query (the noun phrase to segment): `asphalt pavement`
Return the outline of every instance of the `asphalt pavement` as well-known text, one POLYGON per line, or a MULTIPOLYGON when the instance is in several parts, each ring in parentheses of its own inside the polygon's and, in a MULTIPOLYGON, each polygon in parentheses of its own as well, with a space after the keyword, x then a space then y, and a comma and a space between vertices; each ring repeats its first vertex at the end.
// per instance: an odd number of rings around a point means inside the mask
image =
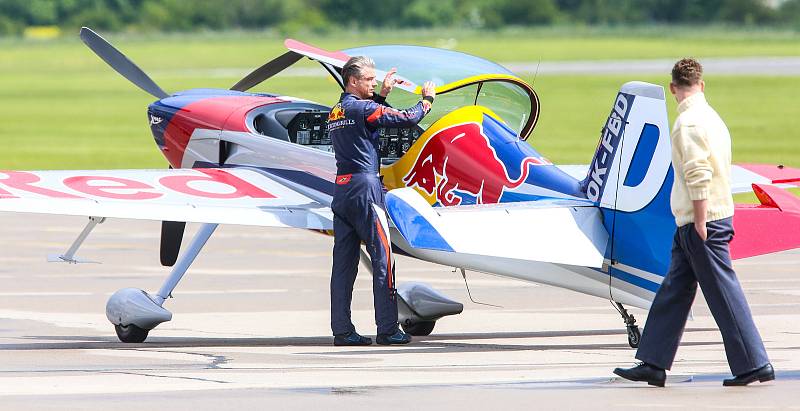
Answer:
MULTIPOLYGON (((622 320, 607 301, 569 291, 476 273, 467 273, 472 295, 477 301, 503 306, 499 308, 470 302, 460 275, 447 268, 405 258, 398 259, 398 281, 422 281, 466 305, 463 314, 440 320, 431 336, 417 338, 408 346, 333 347, 329 330, 328 289, 332 239, 301 230, 229 226, 220 227, 165 306, 174 313, 173 320, 156 328, 144 344, 120 344, 105 316, 105 302, 113 291, 129 286, 155 292, 170 269, 158 265, 158 222, 109 220, 98 226, 77 255, 101 264, 46 263, 47 254, 64 252, 83 227, 86 218, 0 213, 0 409, 136 409, 162 407, 173 409, 356 409, 720 409, 800 409, 800 254, 797 250, 740 261, 735 264, 778 376, 776 381, 743 388, 723 388, 722 379, 730 376, 721 339, 702 297, 698 299, 665 389, 620 380, 610 372, 616 366, 632 366, 634 352, 628 345, 622 320)), ((370 277, 363 270, 356 282, 353 315, 358 330, 374 336, 370 277)), ((647 312, 634 308, 633 313, 642 325, 647 312)), ((186 239, 198 227, 190 224, 186 239)))

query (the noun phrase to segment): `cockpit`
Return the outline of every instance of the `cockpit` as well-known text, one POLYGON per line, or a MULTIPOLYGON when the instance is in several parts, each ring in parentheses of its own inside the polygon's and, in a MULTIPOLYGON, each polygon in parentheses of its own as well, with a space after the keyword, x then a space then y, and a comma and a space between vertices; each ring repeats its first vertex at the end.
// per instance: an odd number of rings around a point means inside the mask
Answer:
MULTIPOLYGON (((396 45, 366 46, 331 52, 315 48, 293 40, 287 40, 289 60, 283 62, 286 68, 304 56, 319 62, 344 90, 339 70, 350 56, 367 55, 375 61, 379 83, 391 68, 397 68, 397 72, 410 86, 394 88, 386 101, 394 107, 403 108, 412 106, 420 100, 420 85, 429 80, 435 82, 437 95, 431 112, 415 127, 406 129, 398 128, 379 129, 381 158, 384 164, 390 164, 404 155, 421 135, 432 125, 447 114, 466 106, 481 106, 489 109, 524 141, 537 123, 540 102, 533 88, 501 65, 461 52, 418 46, 396 45)), ((249 113, 247 121, 254 132, 327 151, 331 151, 331 143, 325 131, 325 124, 330 107, 306 101, 295 101, 262 106, 249 113)))

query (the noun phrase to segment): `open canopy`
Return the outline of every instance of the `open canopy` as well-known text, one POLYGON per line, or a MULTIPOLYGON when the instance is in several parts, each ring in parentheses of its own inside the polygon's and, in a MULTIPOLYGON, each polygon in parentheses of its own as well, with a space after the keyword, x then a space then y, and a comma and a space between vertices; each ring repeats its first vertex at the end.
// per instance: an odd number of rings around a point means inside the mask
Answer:
POLYGON ((475 56, 455 51, 419 46, 397 45, 384 45, 360 47, 331 52, 290 39, 284 42, 289 50, 318 61, 323 64, 341 85, 338 71, 351 56, 365 55, 375 60, 377 79, 381 81, 390 69, 397 68, 398 75, 409 83, 395 88, 388 98, 389 103, 396 107, 409 107, 418 101, 424 81, 433 81, 436 86, 437 98, 432 111, 419 126, 425 128, 446 114, 464 106, 477 105, 489 108, 503 119, 523 140, 527 138, 538 120, 539 106, 538 96, 530 86, 503 66, 475 56))

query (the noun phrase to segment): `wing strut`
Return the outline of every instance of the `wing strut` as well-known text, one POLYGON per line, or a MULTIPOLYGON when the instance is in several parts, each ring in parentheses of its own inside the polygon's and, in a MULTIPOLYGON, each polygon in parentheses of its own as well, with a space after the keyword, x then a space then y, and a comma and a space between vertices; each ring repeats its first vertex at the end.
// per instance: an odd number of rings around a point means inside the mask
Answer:
POLYGON ((75 257, 75 254, 85 240, 97 224, 101 224, 105 221, 105 217, 96 217, 90 216, 89 221, 83 230, 74 241, 73 243, 64 254, 53 254, 48 256, 48 262, 65 262, 73 264, 80 263, 98 263, 98 262, 86 260, 81 260, 75 257))

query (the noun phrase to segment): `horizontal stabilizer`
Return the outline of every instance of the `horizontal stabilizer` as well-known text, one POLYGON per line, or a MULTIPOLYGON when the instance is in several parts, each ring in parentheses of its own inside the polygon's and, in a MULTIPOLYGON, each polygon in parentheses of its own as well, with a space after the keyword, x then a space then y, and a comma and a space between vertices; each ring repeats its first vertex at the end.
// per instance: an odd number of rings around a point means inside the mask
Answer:
POLYGON ((400 233, 411 247, 456 253, 598 268, 602 266, 608 235, 602 224, 600 212, 596 207, 578 203, 569 205, 553 202, 544 207, 538 202, 461 206, 442 208, 432 208, 418 192, 411 188, 403 188, 390 191, 387 195, 387 212, 400 233))
POLYGON ((770 180, 774 184, 779 184, 783 183, 796 185, 800 186, 800 169, 781 165, 757 164, 738 164, 739 167, 746 169, 770 180))
MULTIPOLYGON (((731 168, 731 192, 734 194, 752 192, 752 184, 772 184, 781 187, 800 187, 800 169, 781 165, 765 164, 734 164, 731 168)), ((588 165, 557 165, 560 169, 569 175, 577 179, 584 178, 589 170, 588 165)))
POLYGON ((772 253, 796 248, 800 248, 800 198, 785 190, 776 186, 753 184, 752 188, 761 203, 760 205, 746 204, 736 204, 734 219, 735 236, 730 245, 732 258, 737 259, 772 253))

